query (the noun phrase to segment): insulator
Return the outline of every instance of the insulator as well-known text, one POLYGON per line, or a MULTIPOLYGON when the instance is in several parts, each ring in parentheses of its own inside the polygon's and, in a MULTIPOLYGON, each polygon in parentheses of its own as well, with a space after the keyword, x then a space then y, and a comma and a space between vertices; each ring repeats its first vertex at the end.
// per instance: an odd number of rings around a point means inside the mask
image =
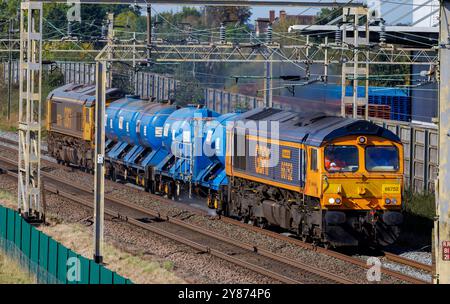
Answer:
POLYGON ((339 26, 338 27, 335 31, 335 43, 337 44, 341 44, 342 42, 342 32, 339 26))
POLYGON ((152 34, 152 40, 155 41, 157 40, 158 30, 156 27, 156 25, 153 25, 152 28, 151 32, 152 34))
POLYGON ((386 39, 386 35, 385 26, 383 22, 380 27, 379 40, 380 43, 385 43, 386 39))
POLYGON ((156 41, 157 39, 157 31, 156 26, 153 26, 151 29, 151 34, 152 40, 156 41))
POLYGON ((72 36, 72 23, 70 20, 67 25, 67 36, 70 37, 72 36))
POLYGON ((107 36, 107 32, 108 30, 106 24, 103 24, 101 28, 101 36, 102 38, 106 38, 107 36))
POLYGON ((273 29, 271 24, 269 24, 267 28, 267 43, 272 43, 273 39, 273 29))
POLYGON ((222 23, 220 27, 220 41, 223 45, 226 41, 226 36, 225 27, 223 23, 222 23))

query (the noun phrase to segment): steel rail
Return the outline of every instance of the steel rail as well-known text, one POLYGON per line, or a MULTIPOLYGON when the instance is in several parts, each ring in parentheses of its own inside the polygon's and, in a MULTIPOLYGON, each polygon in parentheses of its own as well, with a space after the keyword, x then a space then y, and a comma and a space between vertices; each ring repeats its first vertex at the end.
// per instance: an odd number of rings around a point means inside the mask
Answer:
MULTIPOLYGON (((371 267, 362 260, 345 254, 321 247, 315 246, 309 243, 303 242, 303 241, 286 236, 280 234, 272 231, 247 224, 241 222, 227 217, 222 217, 221 220, 228 223, 263 234, 285 241, 303 248, 307 249, 333 257, 367 269, 371 267)), ((391 276, 400 280, 414 284, 430 284, 431 282, 426 281, 406 275, 397 271, 391 270, 381 266, 381 273, 391 276)), ((400 257, 397 258, 397 262, 413 267, 414 264, 420 269, 427 271, 431 271, 431 266, 425 264, 417 265, 421 263, 410 260, 406 261, 406 259, 400 257), (426 270, 429 266, 430 270, 426 270), (406 264, 411 261, 412 263, 406 264)))
POLYGON ((384 257, 390 261, 405 265, 414 268, 419 269, 426 272, 430 272, 430 274, 433 270, 431 265, 426 264, 409 259, 389 252, 383 251, 384 257))

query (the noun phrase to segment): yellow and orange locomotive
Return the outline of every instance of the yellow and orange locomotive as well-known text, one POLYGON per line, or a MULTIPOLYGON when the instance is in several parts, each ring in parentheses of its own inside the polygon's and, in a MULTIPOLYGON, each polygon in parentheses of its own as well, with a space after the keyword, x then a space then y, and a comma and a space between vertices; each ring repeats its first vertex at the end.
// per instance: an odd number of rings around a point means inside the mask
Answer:
POLYGON ((364 240, 382 245, 391 244, 397 239, 403 219, 401 212, 402 206, 403 171, 403 148, 399 138, 388 130, 367 121, 327 116, 323 114, 302 114, 276 109, 257 109, 240 115, 238 123, 228 130, 228 138, 226 170, 229 180, 226 210, 227 215, 240 217, 263 226, 270 224, 290 230, 307 239, 315 240, 336 246, 353 246, 364 240), (263 131, 256 122, 265 122, 263 131), (274 139, 273 134, 280 134, 274 139), (272 128, 266 126, 275 124, 272 128))

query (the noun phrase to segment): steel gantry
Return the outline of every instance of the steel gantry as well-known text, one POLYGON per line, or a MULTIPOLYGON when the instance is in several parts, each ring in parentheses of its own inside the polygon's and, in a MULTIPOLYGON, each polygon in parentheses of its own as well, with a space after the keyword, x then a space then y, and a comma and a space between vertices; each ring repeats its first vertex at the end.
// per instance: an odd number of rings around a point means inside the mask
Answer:
MULTIPOLYGON (((160 42, 152 42, 153 61, 158 62, 266 62, 285 62, 311 64, 342 64, 342 62, 353 63, 353 46, 338 46, 333 43, 323 44, 306 45, 252 44, 248 43, 242 44, 216 44, 212 43, 185 45, 160 42)), ((438 65, 438 56, 435 48, 406 48, 387 45, 382 47, 370 47, 368 54, 362 52, 359 63, 399 65, 438 65)), ((138 62, 145 62, 149 60, 147 56, 147 46, 143 44, 115 44, 107 46, 99 52, 98 59, 105 60, 109 51, 115 54, 113 62, 131 62, 134 55, 138 62)), ((367 50, 369 46, 359 45, 360 50, 367 50)))
POLYGON ((41 148, 41 93, 42 71, 42 30, 43 8, 42 3, 21 2, 21 8, 20 31, 21 39, 20 43, 19 104, 19 125, 18 129, 19 135, 19 153, 18 158, 19 162, 18 175, 18 208, 24 217, 32 221, 42 221, 44 216, 41 198, 41 183, 40 170, 41 148))

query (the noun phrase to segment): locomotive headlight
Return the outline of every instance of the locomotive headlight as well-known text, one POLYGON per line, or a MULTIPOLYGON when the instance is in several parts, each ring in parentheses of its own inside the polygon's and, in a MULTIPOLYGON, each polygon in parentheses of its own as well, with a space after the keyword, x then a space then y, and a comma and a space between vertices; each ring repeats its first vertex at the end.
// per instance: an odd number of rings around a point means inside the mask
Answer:
POLYGON ((336 202, 334 198, 329 198, 328 202, 330 203, 328 204, 334 204, 336 202))
POLYGON ((357 138, 358 144, 363 145, 367 143, 367 138, 363 136, 361 136, 357 138))
POLYGON ((335 201, 336 204, 340 204, 341 203, 341 199, 340 198, 336 198, 335 201))
POLYGON ((391 202, 392 201, 388 198, 385 199, 385 204, 390 204, 391 202))
POLYGON ((393 198, 395 199, 392 199, 392 204, 395 204, 393 205, 397 204, 397 199, 393 198))

